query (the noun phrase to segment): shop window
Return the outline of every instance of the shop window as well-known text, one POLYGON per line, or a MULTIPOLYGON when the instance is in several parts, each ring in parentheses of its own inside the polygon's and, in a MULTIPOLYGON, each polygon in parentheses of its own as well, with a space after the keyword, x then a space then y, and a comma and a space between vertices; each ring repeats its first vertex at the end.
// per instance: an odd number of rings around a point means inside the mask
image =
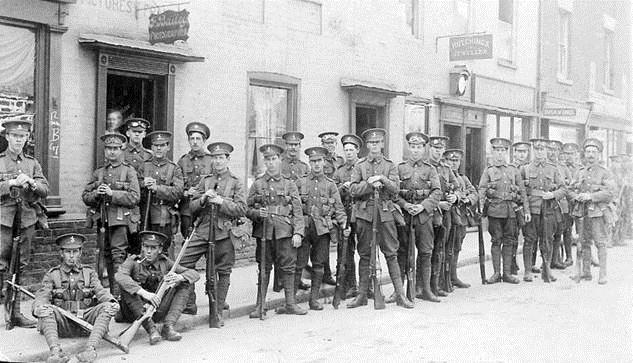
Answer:
POLYGON ((420 37, 420 33, 419 29, 420 27, 419 14, 419 0, 399 0, 404 9, 404 13, 406 28, 410 34, 417 38, 420 37))
POLYGON ((282 135, 289 130, 296 130, 297 126, 296 116, 297 98, 299 79, 273 74, 255 74, 251 74, 248 92, 247 158, 247 185, 250 186, 257 176, 261 175, 265 170, 262 157, 258 150, 261 145, 271 143, 282 144, 282 135))
POLYGON ((514 57, 513 58, 514 46, 514 24, 513 20, 514 4, 513 0, 499 0, 499 5, 498 28, 499 38, 498 57, 503 61, 509 63, 513 63, 514 57))
POLYGON ((575 143, 579 142, 579 128, 575 126, 569 126, 561 125, 550 123, 548 130, 549 132, 549 139, 554 140, 558 140, 564 143, 575 143))
POLYGON ((499 129, 498 136, 504 138, 511 140, 513 139, 511 135, 512 131, 512 124, 513 118, 510 116, 500 116, 499 121, 499 129))
POLYGON ((558 55, 558 78, 561 80, 569 80, 569 71, 571 59, 570 51, 571 33, 571 13, 561 9, 559 13, 559 32, 558 55))
POLYGON ((603 87, 604 91, 613 91, 614 87, 614 53, 614 32, 608 29, 604 29, 604 43, 603 47, 604 51, 603 60, 603 87))
MULTIPOLYGON (((18 117, 29 120, 34 122, 35 108, 35 73, 36 33, 32 29, 0 24, 0 120, 12 117, 18 117)), ((24 151, 34 156, 34 133, 31 133, 31 137, 24 151)), ((51 152, 58 153, 58 147, 51 152)))

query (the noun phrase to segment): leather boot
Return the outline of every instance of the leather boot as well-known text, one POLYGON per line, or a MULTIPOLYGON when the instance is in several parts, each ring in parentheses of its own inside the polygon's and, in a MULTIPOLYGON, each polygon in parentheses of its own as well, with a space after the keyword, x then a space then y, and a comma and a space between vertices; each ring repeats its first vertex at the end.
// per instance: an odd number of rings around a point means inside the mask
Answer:
POLYGON ((283 274, 282 276, 284 285, 285 303, 285 313, 293 315, 306 315, 308 311, 296 305, 295 288, 295 273, 290 273, 288 274, 283 274))
POLYGON ((607 251, 606 247, 603 246, 598 248, 598 256, 600 265, 599 270, 599 277, 598 284, 603 285, 607 283, 607 251))
POLYGON ((322 275, 323 273, 321 268, 314 268, 314 272, 312 275, 310 297, 309 302, 309 306, 310 310, 316 310, 318 311, 323 310, 323 306, 318 300, 321 286, 321 282, 323 278, 322 275))
POLYGON ((161 330, 161 335, 164 340, 171 341, 178 341, 182 339, 182 338, 181 334, 176 331, 173 325, 169 324, 164 324, 161 330))
POLYGON ((541 269, 536 266, 536 261, 538 249, 538 241, 535 241, 535 243, 533 247, 532 248, 532 260, 531 258, 532 264, 532 273, 541 273, 541 269))
POLYGON ((96 350, 94 346, 87 346, 83 351, 79 353, 68 362, 72 362, 91 363, 96 360, 97 356, 96 350))
POLYGON ((471 285, 460 280, 457 275, 457 267, 459 256, 459 251, 455 251, 451 262, 450 269, 451 275, 452 285, 458 288, 469 288, 471 285))
POLYGON ((491 248, 491 252, 493 268, 494 272, 493 274, 487 281, 488 284, 492 284, 497 283, 501 281, 501 276, 500 272, 501 264, 501 250, 500 246, 494 245, 491 248))
POLYGON ((329 285, 336 286, 336 282, 332 275, 331 268, 329 265, 329 248, 328 250, 328 256, 325 262, 324 263, 324 270, 322 280, 322 282, 329 285))
POLYGON ((527 282, 532 282, 533 280, 531 268, 532 264, 532 247, 530 246, 526 246, 524 241, 523 249, 523 253, 524 273, 523 280, 527 282))
POLYGON ((513 244, 512 253, 512 257, 511 274, 513 275, 517 275, 519 270, 516 257, 517 255, 518 246, 518 242, 513 244))
POLYGON ((367 305, 368 301, 367 295, 369 290, 369 273, 368 266, 364 266, 363 264, 359 264, 359 290, 358 294, 351 302, 347 304, 347 308, 355 308, 367 305))
POLYGON ((195 288, 194 284, 190 284, 190 291, 188 300, 185 308, 182 313, 184 314, 193 315, 197 315, 197 311, 196 298, 195 288))
POLYGON ((391 256, 387 261, 387 265, 389 272, 390 277, 392 281, 394 288, 394 292, 396 296, 396 301, 397 305, 409 309, 413 309, 414 305, 406 296, 404 289, 403 284, 400 273, 401 272, 396 258, 391 256))
POLYGON ((155 325, 154 321, 150 318, 151 319, 148 319, 142 324, 144 328, 147 332, 149 336, 149 341, 150 345, 154 345, 161 341, 161 336, 158 331, 158 330, 155 325))
POLYGON ((256 303, 255 309, 249 314, 249 318, 254 319, 258 319, 263 317, 259 314, 260 309, 260 304, 264 305, 261 310, 264 319, 266 315, 266 305, 265 303, 266 299, 266 295, 269 283, 270 276, 270 272, 266 272, 263 278, 263 284, 265 287, 263 290, 263 297, 261 294, 259 286, 259 274, 258 277, 258 283, 256 303))
POLYGON ((218 313, 219 323, 220 327, 224 326, 223 313, 223 308, 225 305, 226 299, 230 285, 230 274, 218 274, 217 291, 217 306, 221 309, 218 313))
POLYGON ((58 343, 57 345, 51 346, 50 349, 49 355, 46 361, 46 363, 64 363, 68 362, 69 358, 62 350, 60 345, 58 343))
POLYGON ((583 264, 582 268, 583 272, 582 275, 582 279, 590 281, 592 280, 591 268, 592 264, 591 247, 587 245, 586 245, 582 247, 582 254, 583 264))
MULTIPOLYGON (((100 341, 102 340, 103 336, 107 333, 110 321, 112 317, 103 310, 98 316, 94 322, 92 331, 91 332, 86 343, 86 347, 93 347, 97 346, 100 341)), ((96 360, 96 353, 95 358, 96 360)))
POLYGON ((543 258, 542 270, 541 274, 542 280, 546 283, 555 282, 556 278, 552 274, 550 266, 551 266, 552 252, 550 249, 543 258))
POLYGON ((514 260, 512 253, 514 253, 511 246, 506 247, 505 244, 502 250, 503 254, 503 274, 502 278, 503 282, 515 284, 519 284, 519 279, 510 273, 512 269, 512 264, 514 260))
POLYGON ((422 292, 420 298, 423 300, 434 302, 440 302, 440 299, 432 292, 431 285, 431 277, 432 273, 431 262, 431 255, 425 255, 420 258, 421 262, 421 266, 420 270, 421 274, 421 279, 420 279, 422 286, 421 285, 422 292))

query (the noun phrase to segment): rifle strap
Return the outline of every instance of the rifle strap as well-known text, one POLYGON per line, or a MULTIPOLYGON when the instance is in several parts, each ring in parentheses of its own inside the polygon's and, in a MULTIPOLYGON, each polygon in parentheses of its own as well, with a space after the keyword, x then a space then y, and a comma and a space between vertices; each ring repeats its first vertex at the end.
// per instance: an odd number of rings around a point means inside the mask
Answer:
MULTIPOLYGON (((122 171, 120 175, 119 182, 120 180, 121 185, 125 185, 126 184, 123 184, 127 182, 128 168, 126 165, 121 165, 123 166, 122 171)), ((122 207, 118 205, 117 210, 116 220, 122 221, 124 212, 122 207)))

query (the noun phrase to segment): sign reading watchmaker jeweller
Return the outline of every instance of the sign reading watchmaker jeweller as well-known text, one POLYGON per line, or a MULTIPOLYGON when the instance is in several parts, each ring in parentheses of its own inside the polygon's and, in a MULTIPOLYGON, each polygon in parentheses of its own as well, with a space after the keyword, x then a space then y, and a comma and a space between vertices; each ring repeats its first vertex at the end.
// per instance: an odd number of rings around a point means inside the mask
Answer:
POLYGON ((187 10, 177 11, 168 10, 159 14, 151 14, 149 20, 149 41, 151 44, 160 43, 172 44, 177 40, 181 40, 186 41, 188 38, 188 32, 190 24, 188 18, 189 13, 187 10))
POLYGON ((492 34, 482 34, 480 35, 475 35, 452 37, 449 40, 449 60, 453 61, 479 59, 491 59, 493 56, 493 47, 492 34))

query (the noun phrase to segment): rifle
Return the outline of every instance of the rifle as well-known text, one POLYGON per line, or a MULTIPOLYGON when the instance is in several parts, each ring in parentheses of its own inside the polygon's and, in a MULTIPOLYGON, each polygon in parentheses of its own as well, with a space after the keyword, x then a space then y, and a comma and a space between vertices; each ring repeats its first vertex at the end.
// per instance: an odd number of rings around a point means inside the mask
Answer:
POLYGON ((217 285, 215 261, 215 227, 217 216, 217 208, 215 204, 211 203, 210 221, 209 226, 209 235, 206 271, 206 292, 208 296, 209 304, 209 328, 220 328, 219 315, 218 317, 217 294, 217 285))
MULTIPOLYGON (((483 232, 483 220, 484 216, 481 210, 481 201, 478 201, 478 211, 481 215, 481 219, 482 218, 477 226, 478 232, 478 241, 479 263, 481 280, 483 285, 487 284, 486 274, 485 269, 485 250, 483 232)), ((532 267, 525 267, 526 269, 532 267)))
MULTIPOLYGON (((72 313, 60 307, 53 305, 49 305, 65 317, 77 324, 81 328, 90 333, 94 329, 93 325, 84 320, 80 319, 72 313)), ((103 337, 104 340, 110 343, 125 353, 129 353, 128 347, 123 345, 119 340, 113 337, 106 333, 103 337)), ((22 286, 19 285, 7 280, 6 282, 12 286, 12 289, 19 290, 27 296, 35 300, 34 294, 29 291, 22 286)))
POLYGON ((415 230, 413 220, 416 216, 411 216, 410 222, 409 241, 407 261, 407 289, 406 293, 409 300, 415 303, 416 291, 415 292, 416 280, 416 258, 415 254, 416 252, 415 241, 416 243, 415 230))
POLYGON ((374 289, 374 309, 377 310, 385 309, 386 306, 384 296, 381 287, 380 280, 382 271, 378 260, 377 251, 377 236, 378 230, 379 208, 380 199, 379 188, 374 188, 374 206, 372 228, 372 238, 370 246, 370 276, 374 289))
POLYGON ((445 254, 443 269, 444 271, 444 284, 447 292, 451 292, 454 290, 452 285, 452 281, 450 269, 451 260, 453 256, 453 251, 455 231, 455 225, 452 224, 447 237, 446 242, 446 246, 447 250, 445 254))
POLYGON ((141 231, 145 231, 148 230, 148 224, 150 220, 150 212, 152 200, 152 192, 149 188, 147 191, 146 205, 145 208, 145 213, 142 226, 141 231))
MULTIPOLYGON (((332 304, 335 309, 338 309, 341 300, 345 300, 345 287, 344 285, 346 272, 347 250, 348 249, 349 237, 345 237, 343 232, 339 232, 341 236, 341 242, 338 247, 339 249, 337 256, 337 264, 336 285, 335 292, 332 304)), ((349 226, 349 222, 350 216, 348 216, 346 224, 344 228, 346 230, 349 226)))
MULTIPOLYGON (((122 345, 123 345, 127 350, 131 341, 134 337, 144 321, 151 318, 157 309, 152 304, 146 303, 144 307, 144 313, 139 317, 128 327, 119 333, 118 337, 122 345)), ((184 255, 184 254, 197 227, 197 225, 195 225, 192 232, 189 236, 183 243, 182 247, 173 265, 168 273, 174 273, 184 255)), ((161 301, 169 288, 163 279, 160 283, 155 293, 155 294, 161 301)))
POLYGON ((101 196, 99 201, 100 211, 100 225, 99 232, 97 237, 96 264, 96 268, 99 279, 102 279, 104 276, 104 263, 106 243, 110 244, 109 243, 109 226, 107 204, 106 206, 105 196, 101 196))
MULTIPOLYGON (((19 283, 20 263, 21 222, 22 216, 22 200, 20 188, 15 186, 10 188, 9 194, 16 204, 16 211, 12 226, 12 249, 9 270, 8 270, 11 275, 11 285, 19 283)), ((7 287, 5 297, 6 330, 10 330, 14 328, 15 312, 15 304, 20 302, 17 299, 17 292, 14 288, 8 289, 7 287)))
POLYGON ((266 219, 264 219, 262 223, 262 237, 260 240, 260 253, 259 280, 259 295, 260 301, 258 301, 258 312, 260 320, 264 320, 266 311, 265 306, 265 297, 267 289, 267 284, 268 283, 264 284, 266 275, 266 234, 266 219))

